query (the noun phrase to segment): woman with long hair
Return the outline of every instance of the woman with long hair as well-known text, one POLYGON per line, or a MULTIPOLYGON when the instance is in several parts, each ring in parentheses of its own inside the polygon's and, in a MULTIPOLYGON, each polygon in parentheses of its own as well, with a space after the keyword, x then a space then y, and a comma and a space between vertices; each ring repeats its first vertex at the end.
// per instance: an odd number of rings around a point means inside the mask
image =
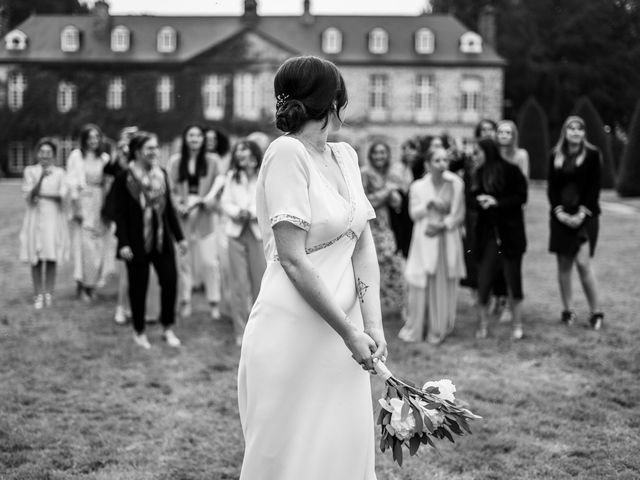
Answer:
POLYGON ((160 322, 163 327, 163 338, 170 347, 178 347, 182 344, 174 332, 177 278, 174 242, 177 242, 182 255, 186 254, 187 246, 173 205, 167 173, 158 164, 158 140, 154 134, 140 131, 134 134, 129 145, 129 167, 117 176, 113 184, 114 214, 118 244, 117 257, 126 262, 128 277, 128 289, 131 308, 135 343, 142 348, 149 349, 151 345, 145 332, 146 326, 145 303, 149 278, 149 269, 152 264, 161 285, 161 305, 160 322))
POLYGON ((262 278, 266 265, 262 247, 262 236, 257 221, 256 188, 258 172, 262 161, 262 152, 255 142, 244 139, 237 142, 232 151, 230 169, 227 175, 221 200, 221 207, 228 220, 224 229, 228 237, 230 305, 236 340, 236 344, 240 345, 250 309, 258 295, 262 278))
POLYGON ((401 180, 395 177, 391 168, 391 162, 390 147, 383 141, 374 141, 369 148, 367 158, 369 163, 361 168, 362 182, 369 201, 376 211, 376 218, 371 220, 370 224, 372 234, 376 248, 381 274, 381 299, 383 311, 388 312, 400 310, 404 304, 404 282, 403 278, 404 260, 396 245, 394 233, 392 232, 389 208, 398 209, 402 206, 401 180))
POLYGON ((407 306, 407 321, 397 336, 403 341, 421 341, 425 339, 430 343, 435 344, 441 343, 453 330, 455 324, 457 295, 459 281, 466 275, 462 243, 462 229, 465 215, 464 194, 464 184, 458 175, 448 171, 449 160, 447 151, 443 148, 434 148, 427 156, 428 172, 425 176, 412 184, 410 192, 410 214, 414 222, 414 231, 406 264, 405 276, 408 283, 407 306))
POLYGON ((35 149, 37 163, 26 167, 23 172, 24 180, 22 190, 27 202, 27 209, 19 237, 20 243, 20 260, 30 264, 34 291, 34 308, 38 310, 52 305, 57 265, 68 258, 69 250, 68 230, 64 216, 63 204, 67 195, 67 188, 64 170, 54 165, 57 151, 56 143, 52 139, 44 137, 38 142, 35 149))
POLYGON ((479 326, 476 334, 477 338, 486 338, 488 333, 489 319, 489 299, 498 273, 502 272, 505 278, 509 302, 513 318, 513 328, 512 337, 517 340, 523 337, 521 306, 523 296, 521 267, 523 255, 526 250, 526 236, 523 211, 523 206, 526 202, 528 193, 527 181, 519 168, 503 159, 494 140, 482 139, 478 143, 475 153, 476 161, 479 166, 475 173, 474 187, 471 193, 474 199, 474 206, 477 212, 476 237, 476 259, 478 263, 478 298, 479 326))
POLYGON ((218 165, 213 157, 206 152, 204 129, 197 125, 188 125, 183 131, 181 138, 181 151, 170 158, 168 168, 173 197, 184 234, 189 244, 188 255, 180 258, 179 265, 179 297, 181 317, 189 317, 192 309, 191 301, 193 288, 204 284, 206 297, 209 303, 212 319, 218 319, 220 314, 218 305, 221 293, 219 264, 215 238, 213 213, 218 203, 218 196, 210 195, 215 180, 219 174, 218 165))
POLYGON ((210 127, 204 128, 205 146, 206 155, 212 159, 216 163, 219 174, 226 174, 229 167, 229 163, 230 159, 228 155, 230 148, 230 142, 227 134, 221 130, 210 127))
POLYGON ((549 251, 557 255, 558 279, 563 310, 561 320, 567 324, 573 324, 577 318, 572 305, 572 286, 571 277, 574 264, 577 268, 590 310, 589 323, 594 330, 599 330, 603 326, 604 316, 600 309, 597 284, 591 260, 594 255, 598 238, 600 209, 599 200, 601 185, 601 154, 598 149, 587 141, 585 123, 581 117, 571 116, 565 120, 558 141, 551 154, 548 175, 547 193, 551 208, 549 251))
POLYGON ((519 147, 519 134, 516 124, 510 120, 501 120, 497 125, 496 136, 496 140, 498 144, 501 156, 511 163, 519 167, 525 177, 529 180, 530 174, 529 157, 528 152, 524 149, 519 147))
POLYGON ((103 135, 99 127, 93 124, 88 124, 82 127, 80 134, 80 148, 72 150, 67 160, 67 179, 70 190, 72 217, 71 228, 74 265, 74 275, 77 285, 77 294, 90 303, 94 298, 94 290, 106 274, 108 250, 107 243, 108 227, 103 216, 103 207, 105 195, 104 167, 109 161, 110 157, 103 149, 103 135))

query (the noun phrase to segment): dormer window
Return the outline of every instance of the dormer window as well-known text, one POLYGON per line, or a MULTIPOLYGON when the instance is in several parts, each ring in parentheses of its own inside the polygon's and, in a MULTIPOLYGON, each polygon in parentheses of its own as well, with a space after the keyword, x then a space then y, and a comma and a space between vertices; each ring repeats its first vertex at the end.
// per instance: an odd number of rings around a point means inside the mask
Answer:
POLYGON ((19 30, 14 30, 5 35, 5 45, 7 50, 20 51, 26 49, 27 43, 27 35, 23 32, 19 30))
POLYGON ((469 31, 463 34, 460 39, 460 51, 463 53, 470 53, 475 54, 482 53, 482 38, 477 33, 469 31))
POLYGON ((380 28, 374 28, 369 35, 369 49, 370 53, 377 54, 382 54, 387 53, 388 49, 388 34, 384 29, 380 28))
POLYGON ((80 47, 80 32, 76 27, 72 26, 67 26, 62 30, 61 35, 61 50, 64 52, 77 52, 80 47))
POLYGON ((175 29, 169 26, 165 26, 159 30, 157 37, 157 48, 158 52, 163 53, 171 53, 175 51, 177 47, 177 33, 175 29))
POLYGON ((435 46, 435 38, 433 33, 430 29, 426 28, 421 28, 416 32, 415 39, 415 49, 418 54, 430 54, 434 52, 435 46))
POLYGON ((129 29, 124 26, 117 26, 112 30, 111 37, 111 50, 115 52, 125 52, 129 50, 130 44, 130 33, 129 29))
POLYGON ((342 35, 340 31, 336 28, 330 27, 325 30, 322 35, 322 49, 323 53, 330 54, 337 54, 341 52, 342 48, 342 35))

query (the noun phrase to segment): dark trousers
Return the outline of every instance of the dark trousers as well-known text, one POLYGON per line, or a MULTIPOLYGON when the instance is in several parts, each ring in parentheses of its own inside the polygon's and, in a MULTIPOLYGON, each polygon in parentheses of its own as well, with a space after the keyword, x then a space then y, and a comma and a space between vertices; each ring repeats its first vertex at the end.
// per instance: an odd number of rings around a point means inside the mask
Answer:
POLYGON ((515 300, 523 300, 522 277, 521 269, 522 267, 522 255, 510 258, 506 257, 500 250, 495 238, 492 237, 486 244, 483 251, 482 256, 478 263, 478 300, 481 305, 487 305, 490 295, 495 287, 496 279, 502 276, 506 284, 506 288, 509 293, 515 300))
POLYGON ((162 253, 154 252, 147 255, 145 259, 126 263, 129 283, 128 288, 133 324, 136 333, 142 333, 145 329, 145 306, 149 277, 149 270, 151 263, 156 272, 160 286, 161 306, 160 322, 166 329, 175 323, 175 308, 177 292, 177 271, 175 257, 173 250, 165 247, 162 253))

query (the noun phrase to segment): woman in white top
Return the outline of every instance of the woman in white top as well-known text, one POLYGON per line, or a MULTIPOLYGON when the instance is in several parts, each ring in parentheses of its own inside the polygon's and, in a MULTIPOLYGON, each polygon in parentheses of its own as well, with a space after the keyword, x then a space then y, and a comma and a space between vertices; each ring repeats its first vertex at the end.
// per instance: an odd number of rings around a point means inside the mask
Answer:
POLYGON ((262 236, 257 222, 256 203, 256 185, 258 172, 262 159, 262 152, 254 142, 247 140, 240 140, 235 146, 232 152, 230 169, 227 174, 221 201, 221 207, 228 219, 224 228, 228 238, 230 306, 236 339, 236 345, 240 345, 250 309, 258 295, 260 284, 265 268, 265 261, 262 251, 262 236))
POLYGON ((112 253, 108 246, 109 229, 102 216, 105 194, 104 167, 109 161, 110 156, 102 151, 103 136, 99 128, 91 123, 82 128, 80 135, 80 148, 72 151, 68 157, 66 169, 70 192, 72 215, 71 229, 74 264, 74 277, 77 283, 77 292, 86 301, 92 301, 94 297, 94 289, 104 277, 111 258, 112 253))
POLYGON ((38 163, 24 168, 23 193, 28 204, 20 235, 20 260, 30 264, 34 289, 34 308, 39 309, 51 305, 56 275, 56 266, 68 257, 69 249, 68 231, 63 211, 63 202, 67 194, 64 169, 53 165, 57 149, 53 139, 43 138, 38 143, 35 150, 38 163))
POLYGON ((381 320, 379 288, 379 269, 368 220, 375 216, 363 189, 355 150, 345 143, 327 143, 328 134, 339 129, 347 98, 344 80, 333 63, 316 57, 296 57, 288 60, 279 68, 274 81, 276 99, 276 127, 289 134, 275 140, 266 151, 257 186, 257 213, 267 264, 260 291, 246 326, 239 367, 238 386, 239 409, 245 442, 241 480, 375 480, 374 463, 375 437, 369 371, 373 370, 373 359, 386 356, 386 345, 381 320))
POLYGON ((409 213, 414 223, 412 239, 407 260, 405 274, 409 287, 408 296, 407 321, 399 333, 399 338, 405 341, 422 341, 425 337, 429 343, 437 344, 443 341, 453 330, 455 322, 458 285, 461 278, 465 278, 466 272, 462 239, 462 231, 465 215, 464 184, 458 175, 448 170, 448 154, 444 148, 437 148, 430 151, 426 161, 428 173, 411 185, 409 196, 409 213))

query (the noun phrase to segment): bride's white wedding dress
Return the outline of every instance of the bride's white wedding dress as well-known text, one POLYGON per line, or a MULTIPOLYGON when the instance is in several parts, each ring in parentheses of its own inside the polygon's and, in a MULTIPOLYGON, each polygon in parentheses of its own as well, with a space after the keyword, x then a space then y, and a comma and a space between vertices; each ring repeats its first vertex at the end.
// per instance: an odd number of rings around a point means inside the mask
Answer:
POLYGON ((239 410, 245 441, 245 453, 240 480, 374 480, 374 424, 369 374, 355 362, 340 336, 307 304, 290 281, 278 260, 272 229, 273 225, 281 221, 291 222, 307 231, 306 244, 307 254, 335 299, 357 326, 362 327, 363 322, 356 291, 351 257, 358 237, 375 214, 363 191, 356 152, 346 143, 328 144, 339 165, 348 188, 348 199, 343 197, 326 179, 313 162, 303 144, 295 138, 283 136, 273 142, 266 151, 259 177, 257 195, 258 219, 262 232, 267 265, 259 295, 249 318, 243 340, 238 379, 239 410))

